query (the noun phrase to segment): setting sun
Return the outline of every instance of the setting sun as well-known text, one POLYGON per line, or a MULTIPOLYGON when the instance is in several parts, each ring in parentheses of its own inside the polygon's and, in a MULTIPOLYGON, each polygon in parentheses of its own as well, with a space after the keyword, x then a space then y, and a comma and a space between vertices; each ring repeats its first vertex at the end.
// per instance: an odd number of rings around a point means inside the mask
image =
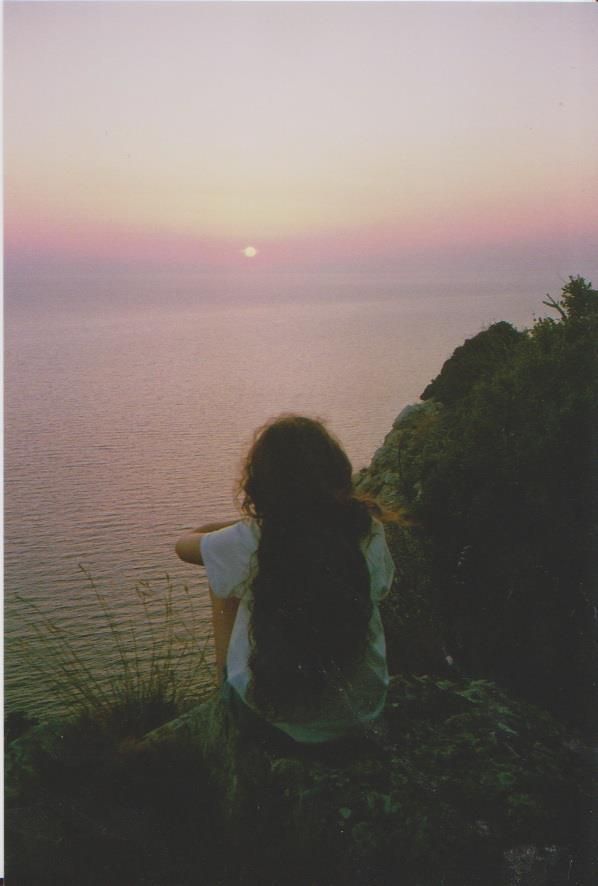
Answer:
POLYGON ((248 258, 252 258, 256 256, 258 252, 258 250, 254 247, 252 246, 248 246, 242 250, 243 255, 248 258))

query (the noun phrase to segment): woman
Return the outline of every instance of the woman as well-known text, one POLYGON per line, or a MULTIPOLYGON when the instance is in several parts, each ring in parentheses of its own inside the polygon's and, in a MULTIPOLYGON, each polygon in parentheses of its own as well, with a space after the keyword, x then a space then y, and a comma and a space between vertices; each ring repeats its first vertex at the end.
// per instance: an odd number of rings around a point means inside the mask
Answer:
POLYGON ((390 589, 394 570, 381 523, 372 515, 381 513, 375 506, 357 498, 353 492, 351 463, 339 444, 319 421, 295 415, 283 415, 258 431, 246 460, 241 483, 243 519, 231 524, 209 524, 178 539, 176 554, 186 562, 206 565, 214 605, 217 667, 222 666, 227 645, 225 684, 241 711, 250 712, 297 742, 316 743, 342 738, 373 723, 383 710, 388 682, 384 636, 377 603, 390 589))

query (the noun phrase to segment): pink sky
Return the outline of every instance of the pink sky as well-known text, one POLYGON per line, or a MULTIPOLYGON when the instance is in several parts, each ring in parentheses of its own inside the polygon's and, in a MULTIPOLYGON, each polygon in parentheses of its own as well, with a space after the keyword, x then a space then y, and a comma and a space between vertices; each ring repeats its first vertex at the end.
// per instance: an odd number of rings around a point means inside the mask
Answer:
POLYGON ((8 270, 64 269, 88 262, 108 268, 186 267, 199 270, 360 268, 390 270, 427 259, 451 270, 451 262, 521 262, 557 254, 565 273, 598 271, 598 117, 594 93, 598 77, 598 16, 595 4, 357 3, 11 3, 5 3, 5 259, 8 270), (240 250, 251 244, 259 253, 247 260, 240 250))

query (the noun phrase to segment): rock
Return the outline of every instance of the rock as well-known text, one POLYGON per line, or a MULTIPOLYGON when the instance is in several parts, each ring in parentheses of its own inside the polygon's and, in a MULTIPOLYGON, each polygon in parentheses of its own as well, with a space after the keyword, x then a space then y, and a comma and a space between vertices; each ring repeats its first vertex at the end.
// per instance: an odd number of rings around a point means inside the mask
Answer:
POLYGON ((398 429, 406 420, 409 417, 414 413, 424 408, 425 404, 421 403, 415 404, 409 404, 403 408, 393 423, 393 429, 398 429))
POLYGON ((413 429, 420 424, 424 427, 426 421, 434 421, 442 406, 431 400, 427 402, 408 405, 398 415, 391 430, 386 436, 382 445, 375 453, 369 466, 361 471, 355 478, 355 487, 357 491, 373 497, 389 510, 401 510, 401 448, 406 442, 412 446, 413 429))
POLYGON ((576 756, 568 749, 564 732, 550 717, 524 704, 513 702, 489 682, 465 680, 435 680, 430 677, 397 677, 392 679, 384 721, 355 739, 334 747, 277 749, 244 737, 218 698, 145 737, 147 746, 159 753, 161 748, 182 742, 197 749, 212 775, 219 815, 233 855, 249 864, 239 872, 240 881, 349 883, 361 886, 396 883, 398 870, 406 886, 441 882, 461 885, 475 873, 474 882, 549 886, 551 872, 566 855, 569 864, 567 823, 575 805, 576 756), (294 871, 284 880, 275 880, 282 870, 294 871))

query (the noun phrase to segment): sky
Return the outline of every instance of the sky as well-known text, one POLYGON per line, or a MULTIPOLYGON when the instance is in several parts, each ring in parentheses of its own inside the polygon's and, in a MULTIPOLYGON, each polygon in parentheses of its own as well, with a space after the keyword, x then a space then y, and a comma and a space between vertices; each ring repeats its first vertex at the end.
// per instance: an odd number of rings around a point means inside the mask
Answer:
POLYGON ((5 265, 8 273, 67 274, 74 269, 232 271, 333 271, 385 273, 429 267, 443 274, 469 269, 526 273, 545 262, 559 273, 598 272, 598 120, 594 91, 598 78, 598 9, 594 3, 210 3, 6 2, 4 6, 5 265))

